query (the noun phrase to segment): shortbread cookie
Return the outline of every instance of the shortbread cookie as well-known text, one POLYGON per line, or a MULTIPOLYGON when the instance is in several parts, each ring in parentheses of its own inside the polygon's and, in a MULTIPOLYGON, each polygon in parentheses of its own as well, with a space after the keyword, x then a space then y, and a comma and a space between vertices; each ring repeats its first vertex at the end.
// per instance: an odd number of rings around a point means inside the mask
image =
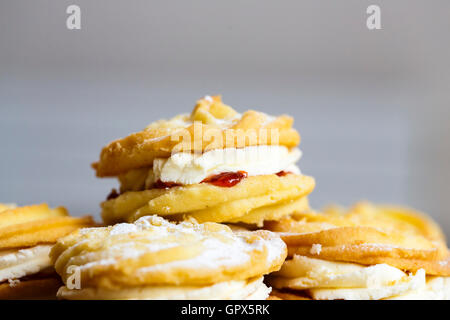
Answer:
POLYGON ((14 208, 0 212, 0 250, 15 248, 20 248, 33 246, 46 243, 54 243, 57 239, 70 233, 78 228, 88 226, 93 224, 92 218, 88 217, 78 218, 68 216, 67 209, 60 207, 53 209, 44 204, 14 208))
POLYGON ((142 131, 134 133, 127 137, 112 142, 102 149, 99 161, 93 164, 98 177, 113 176, 135 169, 152 166, 155 158, 167 158, 173 153, 182 151, 187 152, 195 151, 200 152, 207 150, 230 148, 240 148, 257 145, 281 145, 290 148, 299 144, 300 136, 292 127, 293 119, 288 116, 271 117, 263 113, 250 110, 242 114, 238 113, 230 107, 222 103, 220 96, 210 97, 208 96, 198 101, 191 115, 181 115, 168 120, 161 120, 151 124, 142 131))
POLYGON ((118 190, 114 189, 102 204, 102 217, 105 224, 136 221, 139 217, 156 214, 174 221, 194 218, 199 222, 245 223, 262 227, 265 221, 279 219, 298 211, 310 211, 306 197, 314 188, 315 182, 312 177, 304 176, 296 165, 302 154, 296 146, 300 143, 299 135, 292 127, 292 118, 286 116, 274 117, 255 111, 248 111, 241 115, 221 102, 220 97, 207 97, 199 100, 191 115, 182 115, 168 121, 155 122, 142 131, 111 143, 102 150, 100 161, 94 164, 98 177, 117 176, 120 186, 118 190))
POLYGON ((332 247, 322 246, 320 252, 314 253, 313 246, 293 247, 288 248, 291 258, 294 254, 309 256, 331 261, 341 261, 359 263, 365 265, 369 265, 385 263, 400 269, 412 272, 422 269, 424 269, 428 275, 450 276, 450 260, 449 256, 442 259, 438 259, 434 258, 437 252, 436 250, 408 249, 402 248, 398 248, 394 246, 374 244, 350 245, 343 245, 332 247))
POLYGON ((300 211, 277 221, 268 221, 264 223, 265 228, 277 232, 288 246, 288 257, 280 271, 271 274, 268 279, 268 283, 282 292, 288 292, 291 296, 284 295, 286 299, 305 294, 313 299, 402 299, 402 297, 414 299, 421 296, 430 298, 445 297, 447 279, 450 275, 450 257, 443 233, 437 224, 426 215, 407 208, 391 206, 376 206, 366 202, 360 202, 347 211, 337 207, 330 207, 322 213, 310 211, 300 211), (431 281, 436 278, 443 280, 431 281))
POLYGON ((48 294, 56 295, 55 282, 60 282, 55 277, 52 263, 49 257, 50 249, 57 239, 67 235, 79 228, 94 225, 91 217, 77 218, 69 217, 66 209, 60 207, 53 209, 44 204, 20 207, 12 206, 2 206, 0 213, 0 297, 7 297, 14 299, 48 298, 48 294), (54 274, 48 275, 49 270, 54 274), (45 273, 42 277, 37 275, 41 275, 45 273))
POLYGON ((282 289, 297 290, 301 292, 306 291, 311 298, 318 300, 333 300, 337 299, 354 300, 378 300, 417 291, 424 290, 426 286, 425 276, 425 272, 422 268, 414 274, 408 274, 399 269, 393 267, 386 264, 379 264, 370 266, 366 266, 350 263, 328 261, 295 255, 292 259, 286 261, 280 271, 271 274, 268 281, 269 284, 278 289, 282 289))
POLYGON ((0 212, 11 209, 15 208, 18 206, 15 204, 10 203, 12 204, 10 204, 0 203, 0 212))
POLYGON ((347 210, 336 206, 330 206, 320 213, 316 213, 311 211, 300 211, 295 213, 292 217, 266 223, 266 228, 278 232, 305 233, 310 233, 338 227, 372 227, 390 233, 399 233, 407 235, 424 237, 432 241, 436 241, 441 243, 445 243, 445 237, 439 226, 428 216, 413 209, 396 206, 390 206, 382 205, 376 206, 367 202, 359 202, 347 210))
POLYGON ((53 266, 52 265, 49 255, 52 245, 38 245, 33 247, 15 250, 4 250, 0 251, 0 283, 8 280, 9 279, 19 279, 27 275, 38 273, 53 266))
POLYGON ((198 224, 194 221, 175 224, 156 216, 146 216, 139 219, 133 224, 124 223, 109 227, 82 229, 58 241, 50 255, 57 271, 66 285, 58 291, 61 298, 74 299, 153 299, 208 298, 213 299, 257 297, 267 298, 269 291, 262 283, 262 275, 278 270, 286 257, 286 245, 279 237, 268 231, 233 231, 227 226, 214 223, 198 224), (80 273, 80 291, 74 292, 70 289, 73 269, 80 273))
POLYGON ((102 218, 106 224, 110 224, 123 221, 132 222, 142 216, 154 214, 165 216, 171 219, 182 219, 190 216, 201 222, 209 221, 218 222, 240 222, 261 224, 263 220, 277 219, 298 210, 308 210, 308 202, 303 198, 313 190, 315 183, 313 178, 306 176, 301 176, 290 174, 281 177, 274 174, 272 175, 262 175, 249 177, 232 187, 226 188, 204 183, 175 187, 168 189, 156 189, 134 192, 128 192, 114 199, 108 200, 102 204, 102 218))
POLYGON ((442 232, 437 224, 425 215, 412 210, 398 207, 376 206, 366 203, 359 203, 348 211, 329 209, 326 213, 302 212, 295 213, 292 217, 284 218, 278 221, 266 222, 265 227, 270 230, 279 232, 283 239, 287 244, 290 258, 295 254, 333 261, 353 262, 366 265, 386 263, 395 267, 413 272, 423 269, 430 275, 438 275, 445 276, 450 275, 449 252, 442 232))

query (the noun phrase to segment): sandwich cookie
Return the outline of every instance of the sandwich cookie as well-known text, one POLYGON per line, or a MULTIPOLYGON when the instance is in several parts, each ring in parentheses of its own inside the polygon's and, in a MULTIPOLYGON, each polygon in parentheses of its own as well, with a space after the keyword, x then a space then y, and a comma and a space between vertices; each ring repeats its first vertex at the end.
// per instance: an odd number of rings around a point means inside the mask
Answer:
POLYGON ((120 184, 119 191, 114 190, 102 204, 102 216, 105 223, 133 222, 143 216, 156 214, 175 221, 193 218, 200 222, 244 223, 262 226, 264 221, 277 220, 294 212, 309 210, 307 195, 314 189, 315 183, 313 178, 302 174, 295 163, 301 158, 301 151, 297 148, 301 137, 292 127, 293 119, 285 115, 274 117, 261 112, 251 110, 241 114, 224 104, 219 97, 206 96, 198 101, 192 113, 153 123, 143 130, 112 142, 102 149, 99 161, 92 165, 98 177, 117 177, 120 184))
POLYGON ((56 290, 61 283, 53 268, 49 255, 52 246, 58 238, 62 237, 81 227, 91 226, 93 222, 91 218, 77 218, 69 217, 66 210, 61 207, 51 209, 45 204, 20 207, 5 205, 0 206, 0 299, 42 299, 50 297, 55 298, 56 290))
POLYGON ((390 206, 375 206, 369 203, 359 203, 346 212, 335 207, 326 210, 322 213, 309 212, 299 213, 279 221, 266 223, 267 228, 278 233, 288 246, 288 258, 280 271, 273 274, 268 278, 268 283, 283 293, 296 294, 314 299, 386 299, 406 297, 414 298, 424 294, 429 297, 437 297, 433 288, 445 286, 450 275, 449 252, 442 232, 437 224, 424 214, 405 208, 390 206))
POLYGON ((57 271, 65 284, 58 290, 58 297, 62 299, 266 299, 271 290, 263 282, 263 276, 280 268, 287 254, 286 245, 277 235, 268 231, 233 231, 225 225, 214 223, 199 224, 194 221, 187 221, 176 224, 157 216, 144 216, 132 224, 123 223, 108 227, 82 229, 58 241, 52 250, 50 255, 57 271), (75 274, 79 275, 79 279, 74 279, 75 274))

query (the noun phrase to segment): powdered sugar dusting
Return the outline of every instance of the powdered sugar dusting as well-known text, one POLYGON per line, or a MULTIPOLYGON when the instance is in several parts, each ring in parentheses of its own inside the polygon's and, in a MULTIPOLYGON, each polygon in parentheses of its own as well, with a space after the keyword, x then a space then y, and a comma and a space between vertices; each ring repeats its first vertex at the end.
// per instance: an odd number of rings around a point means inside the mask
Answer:
MULTIPOLYGON (((98 265, 112 265, 123 259, 137 259, 142 255, 178 246, 182 251, 185 245, 191 245, 200 249, 198 254, 166 262, 162 262, 138 269, 136 273, 142 273, 174 269, 194 269, 215 270, 224 267, 232 267, 248 263, 251 258, 252 253, 267 251, 267 256, 266 260, 269 267, 285 252, 286 246, 280 238, 274 237, 268 239, 255 236, 252 232, 250 238, 248 232, 234 233, 228 227, 221 225, 211 225, 185 221, 178 224, 171 223, 159 216, 146 216, 137 220, 134 224, 124 223, 109 227, 109 231, 104 240, 107 244, 102 250, 85 253, 86 263, 80 269, 88 269, 98 265), (130 235, 129 239, 123 235, 130 235)), ((89 237, 77 243, 89 241, 89 237)))
POLYGON ((121 224, 116 224, 112 229, 110 233, 110 235, 126 234, 138 231, 137 225, 125 223, 119 223, 121 224))
POLYGON ((322 248, 321 244, 313 244, 310 250, 310 253, 316 255, 320 254, 320 253, 322 249, 322 248))

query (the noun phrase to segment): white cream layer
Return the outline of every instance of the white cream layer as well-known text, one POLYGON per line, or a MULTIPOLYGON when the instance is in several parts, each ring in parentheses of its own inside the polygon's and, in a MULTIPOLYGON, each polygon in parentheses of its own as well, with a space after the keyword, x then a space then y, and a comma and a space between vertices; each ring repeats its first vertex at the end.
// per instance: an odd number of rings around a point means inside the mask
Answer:
POLYGON ((205 152, 197 155, 189 153, 177 153, 166 159, 159 158, 154 160, 152 171, 148 178, 152 181, 146 181, 146 186, 155 181, 172 182, 185 185, 199 183, 209 176, 227 172, 245 171, 250 176, 270 174, 274 174, 281 171, 289 171, 299 175, 301 170, 294 164, 301 158, 301 151, 297 148, 289 149, 283 146, 251 146, 243 148, 235 148, 217 149, 205 152))
POLYGON ((418 270, 415 275, 408 274, 397 268, 384 264, 379 264, 370 266, 366 266, 352 263, 328 261, 296 255, 293 259, 286 261, 280 271, 273 273, 271 283, 274 287, 281 288, 287 288, 301 290, 307 290, 314 299, 323 300, 345 299, 346 300, 374 300, 383 299, 425 289, 425 273, 423 269, 418 270))
POLYGON ((389 300, 450 300, 450 277, 428 276, 426 282, 426 287, 421 290, 410 291, 402 295, 400 295, 389 298, 389 300))
POLYGON ((122 288, 117 290, 97 288, 68 289, 66 286, 60 288, 57 295, 59 298, 71 300, 90 300, 94 299, 103 300, 195 300, 244 300, 248 299, 257 300, 263 300, 267 298, 271 290, 263 282, 263 277, 250 281, 243 280, 222 282, 207 286, 202 287, 184 286, 147 286, 131 288, 122 288))
POLYGON ((52 245, 40 245, 33 247, 24 249, 16 250, 0 251, 0 282, 2 282, 11 279, 18 279, 24 276, 37 273, 51 266, 52 266, 49 255, 52 245))

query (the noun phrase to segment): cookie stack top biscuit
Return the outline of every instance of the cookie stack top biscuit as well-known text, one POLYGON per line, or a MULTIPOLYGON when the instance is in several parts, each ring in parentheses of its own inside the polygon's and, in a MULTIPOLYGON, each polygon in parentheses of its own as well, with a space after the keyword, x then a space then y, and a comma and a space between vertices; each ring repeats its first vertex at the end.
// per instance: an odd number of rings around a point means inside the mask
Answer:
POLYGON ((261 112, 250 110, 241 114, 223 103, 220 96, 206 96, 198 101, 191 114, 183 114, 168 120, 159 120, 149 125, 143 130, 112 142, 102 149, 99 161, 92 165, 98 177, 117 176, 131 170, 152 166, 155 158, 169 158, 173 153, 182 152, 203 152, 207 150, 230 148, 240 148, 261 145, 281 145, 289 148, 297 146, 300 142, 300 136, 296 130, 292 128, 293 121, 292 117, 285 115, 273 117, 261 112))
MULTIPOLYGON (((106 296, 110 298, 124 297, 124 292, 128 292, 133 299, 138 295, 146 294, 148 298, 173 298, 183 294, 195 294, 196 290, 201 287, 221 291, 216 295, 208 298, 220 298, 224 289, 228 294, 229 288, 222 284, 230 282, 230 288, 236 287, 236 294, 250 294, 243 289, 264 275, 280 268, 287 254, 286 245, 279 237, 269 231, 247 232, 249 231, 234 232, 227 226, 214 223, 198 224, 194 222, 171 223, 159 216, 146 216, 131 224, 124 223, 109 227, 82 229, 71 235, 58 241, 51 251, 51 256, 57 270, 66 285, 74 267, 79 269, 82 291, 72 292, 65 287, 60 291, 60 295, 68 297, 93 294, 100 298, 106 296), (137 288, 145 288, 144 293, 137 288)), ((257 284, 263 285, 260 279, 257 284)))
POLYGON ((392 206, 376 206, 366 202, 361 202, 346 210, 336 207, 330 207, 320 213, 312 212, 298 213, 280 220, 265 223, 265 227, 279 234, 288 246, 288 259, 280 270, 271 275, 269 283, 279 290, 273 294, 281 298, 287 289, 301 297, 308 297, 316 299, 401 299, 405 298, 450 299, 450 287, 446 285, 450 272, 450 256, 443 233, 437 224, 426 215, 411 209, 392 206))

